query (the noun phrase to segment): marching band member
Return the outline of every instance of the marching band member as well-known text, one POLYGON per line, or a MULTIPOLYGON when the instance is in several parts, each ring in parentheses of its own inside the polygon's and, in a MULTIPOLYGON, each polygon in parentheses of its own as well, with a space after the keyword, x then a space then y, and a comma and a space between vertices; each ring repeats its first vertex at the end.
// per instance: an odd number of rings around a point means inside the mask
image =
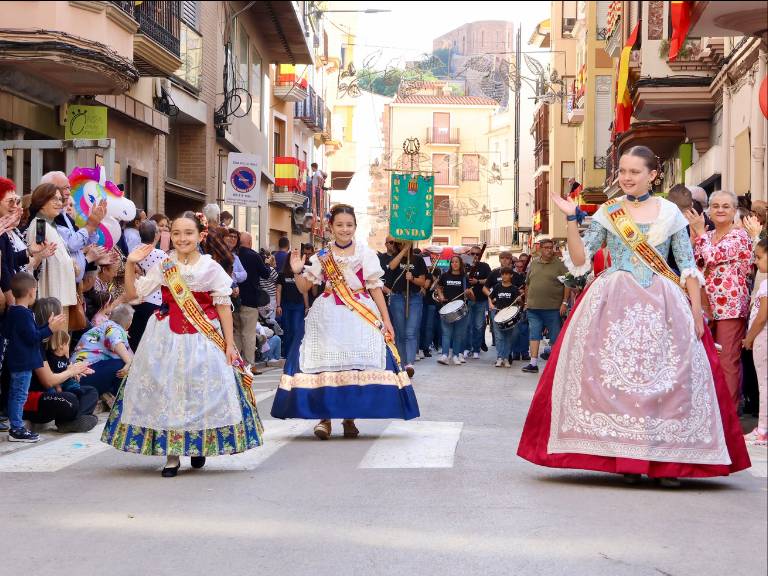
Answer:
POLYGON ((286 364, 274 401, 271 414, 276 418, 320 419, 313 431, 323 441, 331 436, 331 418, 343 418, 344 438, 355 438, 359 433, 354 418, 394 418, 411 419, 419 416, 418 404, 407 374, 399 367, 399 357, 394 342, 394 333, 382 292, 384 274, 376 252, 364 244, 355 241, 356 221, 354 210, 351 206, 340 204, 331 209, 330 224, 334 239, 330 246, 312 256, 307 267, 298 251, 294 250, 290 260, 297 288, 303 293, 326 281, 326 290, 313 304, 306 318, 305 333, 301 340, 294 341, 292 349, 288 351, 286 364))
POLYGON ((705 328, 700 300, 703 277, 696 267, 685 219, 675 205, 661 198, 653 198, 648 190, 658 173, 658 160, 650 149, 636 145, 620 156, 619 183, 626 196, 605 203, 596 214, 583 240, 576 225, 580 215, 576 204, 553 193, 552 200, 567 217, 568 254, 564 259, 574 277, 589 272, 592 256, 606 241, 613 263, 584 292, 552 350, 531 405, 517 453, 535 464, 552 467, 585 469, 624 474, 627 481, 635 484, 643 473, 669 487, 679 485, 678 477, 704 477, 726 475, 751 466, 740 427, 719 362, 710 332, 705 328), (665 259, 671 247, 681 272, 681 279, 670 269, 665 259))
MULTIPOLYGON (((442 345, 442 354, 438 360, 440 364, 448 365, 452 354, 454 364, 459 365, 467 362, 462 354, 468 334, 469 319, 465 309, 463 315, 454 321, 450 321, 441 315, 442 345)), ((466 298, 474 298, 474 292, 472 288, 467 287, 467 281, 464 263, 459 254, 451 257, 449 270, 440 277, 437 286, 438 301, 443 305, 463 298, 466 307, 466 298)))
MULTIPOLYGON (((513 305, 519 296, 519 291, 513 282, 513 269, 510 267, 502 267, 500 271, 501 280, 494 285, 488 292, 488 297, 494 309, 497 313, 513 305)), ((492 327, 495 333, 495 337, 497 353, 496 367, 510 367, 509 358, 512 352, 512 346, 515 335, 514 329, 502 330, 494 318, 492 327)))
POLYGON ((192 468, 202 468, 207 456, 239 453, 262 444, 261 425, 247 378, 243 376, 242 363, 234 344, 231 302, 232 280, 229 274, 208 255, 202 255, 199 250, 203 225, 194 213, 186 212, 172 223, 171 236, 175 250, 165 259, 150 269, 144 277, 136 278, 135 266, 152 252, 154 245, 141 245, 128 256, 125 277, 125 295, 128 300, 141 299, 161 288, 163 305, 149 321, 126 378, 123 382, 102 436, 102 441, 122 451, 168 457, 162 477, 175 477, 180 467, 180 456, 191 456, 192 468))

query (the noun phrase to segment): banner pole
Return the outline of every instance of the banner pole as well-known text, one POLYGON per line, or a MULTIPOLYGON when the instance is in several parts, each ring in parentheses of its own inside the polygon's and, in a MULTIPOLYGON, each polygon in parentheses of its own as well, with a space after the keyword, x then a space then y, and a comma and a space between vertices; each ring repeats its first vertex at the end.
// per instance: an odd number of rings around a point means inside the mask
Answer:
POLYGON ((410 282, 407 278, 407 273, 410 272, 410 263, 411 259, 412 247, 411 243, 409 243, 407 256, 406 273, 406 291, 405 314, 406 320, 409 316, 409 306, 410 286, 410 282))

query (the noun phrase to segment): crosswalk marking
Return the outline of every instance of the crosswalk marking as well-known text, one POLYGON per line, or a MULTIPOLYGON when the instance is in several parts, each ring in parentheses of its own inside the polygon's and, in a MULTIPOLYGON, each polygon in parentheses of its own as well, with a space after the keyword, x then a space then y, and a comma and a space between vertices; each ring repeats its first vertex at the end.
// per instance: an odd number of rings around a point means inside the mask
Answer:
POLYGON ((255 449, 243 453, 225 457, 212 458, 207 460, 205 468, 215 470, 253 470, 296 437, 305 433, 314 426, 314 422, 303 420, 266 420, 264 424, 264 445, 255 449))
POLYGON ((98 425, 88 433, 77 433, 67 434, 63 437, 43 444, 14 452, 0 458, 0 472, 55 472, 111 448, 99 440, 104 426, 98 425))
POLYGON ((365 455, 358 468, 367 469, 426 468, 453 468, 456 449, 464 422, 398 421, 389 424, 365 455))

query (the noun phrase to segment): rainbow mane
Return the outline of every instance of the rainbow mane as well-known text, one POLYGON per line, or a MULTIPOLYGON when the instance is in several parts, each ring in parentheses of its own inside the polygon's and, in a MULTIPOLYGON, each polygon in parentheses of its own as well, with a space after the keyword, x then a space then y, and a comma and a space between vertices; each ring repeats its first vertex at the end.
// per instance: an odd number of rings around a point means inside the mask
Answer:
MULTIPOLYGON (((103 178, 103 168, 98 166, 92 168, 76 167, 69 176, 69 180, 71 188, 71 196, 74 202, 75 222, 78 227, 85 226, 92 206, 103 200, 109 201, 110 197, 123 198, 123 193, 114 183, 103 178)), ((99 237, 98 244, 108 249, 112 248, 119 237, 114 238, 102 221, 97 232, 99 237)))

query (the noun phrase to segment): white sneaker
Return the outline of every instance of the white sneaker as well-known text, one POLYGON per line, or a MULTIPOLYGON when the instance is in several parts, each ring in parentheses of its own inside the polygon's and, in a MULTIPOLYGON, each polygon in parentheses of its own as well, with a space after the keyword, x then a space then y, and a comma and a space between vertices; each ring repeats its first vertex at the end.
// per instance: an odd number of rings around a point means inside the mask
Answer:
POLYGON ((460 365, 465 362, 461 359, 461 355, 457 355, 453 357, 453 361, 454 365, 460 365))
POLYGON ((463 353, 463 355, 465 358, 470 356, 471 353, 470 350, 465 350, 463 353))
POLYGON ((503 360, 499 358, 499 360, 498 358, 495 364, 495 367, 502 367, 503 365, 503 360))
POLYGON ((461 364, 465 364, 467 362, 466 357, 467 355, 458 354, 457 356, 461 364))
POLYGON ((511 367, 511 365, 507 359, 503 359, 505 360, 502 360, 502 367, 509 368, 511 367))
POLYGON ((420 349, 417 353, 416 360, 420 360, 424 358, 423 350, 422 352, 420 349))
POLYGON ((443 354, 438 358, 437 362, 444 365, 449 365, 449 363, 448 356, 443 354))
POLYGON ((479 359, 480 357, 479 353, 475 352, 474 354, 473 352, 472 358, 475 359, 479 359))

